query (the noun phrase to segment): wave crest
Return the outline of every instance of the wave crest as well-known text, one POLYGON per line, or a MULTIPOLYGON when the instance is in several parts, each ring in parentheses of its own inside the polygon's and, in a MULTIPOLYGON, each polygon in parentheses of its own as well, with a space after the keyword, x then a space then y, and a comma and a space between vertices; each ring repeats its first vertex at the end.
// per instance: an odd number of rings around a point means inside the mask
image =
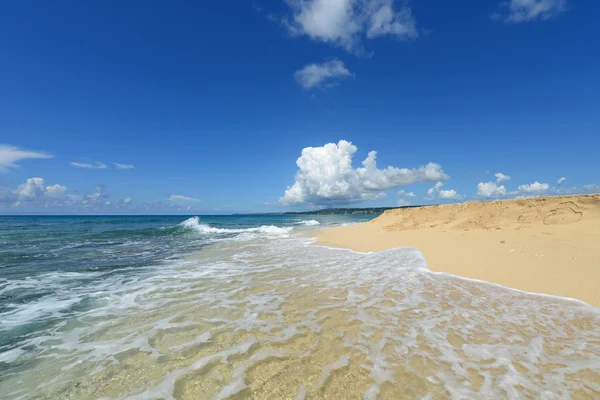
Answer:
POLYGON ((200 223, 199 217, 195 216, 188 219, 179 224, 182 227, 204 234, 230 234, 253 233, 264 234, 270 236, 287 236, 293 229, 293 227, 279 227, 271 225, 264 225, 259 227, 249 228, 219 228, 213 227, 205 223, 200 223))
POLYGON ((314 220, 310 220, 300 221, 295 224, 299 225, 308 226, 313 226, 320 225, 320 222, 316 220, 312 219, 314 220))

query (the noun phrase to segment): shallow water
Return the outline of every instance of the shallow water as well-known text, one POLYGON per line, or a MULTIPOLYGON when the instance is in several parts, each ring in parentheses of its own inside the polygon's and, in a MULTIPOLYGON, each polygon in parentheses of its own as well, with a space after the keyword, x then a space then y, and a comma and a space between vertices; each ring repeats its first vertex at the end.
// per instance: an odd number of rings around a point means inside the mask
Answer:
POLYGON ((7 280, 0 295, 20 289, 21 307, 4 299, 0 339, 0 395, 4 398, 149 399, 249 398, 266 399, 338 398, 393 399, 533 398, 552 399, 600 397, 600 311, 582 303, 552 297, 527 294, 492 285, 429 272, 419 251, 407 248, 369 254, 312 246, 306 235, 310 218, 265 223, 256 221, 248 226, 217 225, 193 219, 172 225, 187 230, 172 241, 197 241, 196 246, 176 247, 147 259, 144 267, 129 266, 122 269, 41 273, 7 280), (35 299, 23 299, 29 290, 36 292, 45 286, 50 293, 35 299))

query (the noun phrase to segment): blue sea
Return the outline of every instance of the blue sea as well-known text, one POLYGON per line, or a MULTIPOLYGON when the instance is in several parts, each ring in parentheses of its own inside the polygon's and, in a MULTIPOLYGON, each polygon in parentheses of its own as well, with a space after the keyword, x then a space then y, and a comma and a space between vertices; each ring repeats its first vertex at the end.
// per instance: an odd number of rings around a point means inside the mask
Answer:
POLYGON ((118 216, 0 217, 0 399, 316 399, 320 398, 413 399, 600 398, 600 315, 597 309, 575 301, 525 293, 430 271, 417 249, 403 248, 368 254, 314 245, 313 235, 321 228, 367 221, 374 216, 330 215, 244 215, 236 216, 118 216))

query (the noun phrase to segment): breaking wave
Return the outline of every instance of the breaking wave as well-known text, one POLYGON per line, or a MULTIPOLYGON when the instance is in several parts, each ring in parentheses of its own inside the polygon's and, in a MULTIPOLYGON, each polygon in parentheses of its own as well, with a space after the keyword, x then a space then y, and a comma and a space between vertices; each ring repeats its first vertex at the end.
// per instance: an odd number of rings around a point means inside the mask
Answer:
POLYGON ((293 227, 279 227, 271 225, 264 225, 259 227, 247 228, 217 228, 200 222, 199 217, 195 216, 188 219, 179 224, 181 227, 204 234, 231 234, 254 233, 263 234, 269 236, 287 236, 293 229, 293 227))
POLYGON ((306 220, 304 221, 300 221, 295 224, 299 225, 308 226, 313 226, 320 225, 320 222, 316 220, 306 220))

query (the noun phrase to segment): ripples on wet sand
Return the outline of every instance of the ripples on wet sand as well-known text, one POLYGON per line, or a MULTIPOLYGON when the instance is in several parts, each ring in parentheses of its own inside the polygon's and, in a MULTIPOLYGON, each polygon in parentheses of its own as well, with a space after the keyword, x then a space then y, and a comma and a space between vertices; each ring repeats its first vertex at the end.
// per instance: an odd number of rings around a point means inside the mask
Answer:
POLYGON ((30 338, 23 355, 9 363, 0 382, 0 397, 30 399, 87 398, 241 399, 364 398, 368 399, 523 398, 564 399, 600 398, 600 310, 575 302, 550 297, 530 295, 486 284, 430 273, 418 251, 406 248, 368 255, 307 245, 308 239, 292 237, 220 243, 176 264, 160 265, 145 275, 116 282, 111 291, 99 290, 98 298, 107 304, 56 325, 46 336, 30 338))

